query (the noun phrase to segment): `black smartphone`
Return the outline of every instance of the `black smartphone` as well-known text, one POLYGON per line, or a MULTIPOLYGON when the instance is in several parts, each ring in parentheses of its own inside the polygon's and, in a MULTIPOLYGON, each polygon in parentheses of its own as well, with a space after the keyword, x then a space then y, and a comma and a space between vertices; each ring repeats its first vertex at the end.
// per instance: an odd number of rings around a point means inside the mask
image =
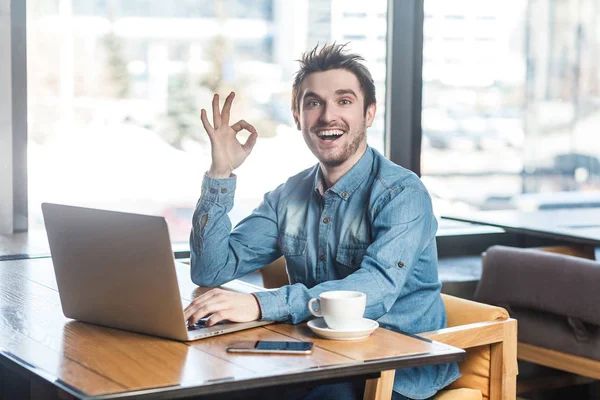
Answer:
POLYGON ((273 354, 310 354, 312 351, 313 343, 300 341, 301 342, 283 341, 266 341, 261 340, 257 341, 241 341, 230 343, 227 347, 228 352, 266 353, 273 354))

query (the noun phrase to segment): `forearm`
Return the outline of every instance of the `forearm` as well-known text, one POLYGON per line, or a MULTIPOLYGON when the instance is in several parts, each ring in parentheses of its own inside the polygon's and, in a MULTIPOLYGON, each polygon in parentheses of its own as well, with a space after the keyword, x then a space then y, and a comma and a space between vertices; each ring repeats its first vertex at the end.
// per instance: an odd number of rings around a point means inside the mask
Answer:
POLYGON ((285 286, 275 291, 261 292, 254 293, 259 303, 262 314, 262 320, 289 321, 293 323, 301 323, 312 316, 307 307, 308 301, 314 297, 318 297, 320 293, 333 290, 361 291, 367 294, 367 302, 364 317, 376 320, 389 311, 401 289, 399 280, 388 279, 380 274, 365 268, 358 270, 344 279, 324 282, 309 289, 304 284, 297 284, 285 286))
POLYGON ((217 286, 261 268, 281 256, 277 246, 277 229, 275 205, 278 197, 277 191, 268 193, 263 201, 252 214, 239 223, 232 233, 231 224, 227 214, 233 206, 233 200, 236 180, 235 176, 228 179, 214 179, 204 176, 202 194, 193 217, 192 233, 190 237, 191 259, 191 275, 194 283, 204 286, 217 286))
POLYGON ((229 238, 231 230, 231 223, 227 213, 232 209, 235 190, 236 176, 225 179, 214 179, 205 175, 202 185, 202 191, 193 216, 190 239, 191 261, 191 272, 192 280, 197 284, 205 286, 216 286, 232 279, 233 273, 231 269, 226 268, 229 263, 230 254, 229 243, 229 238))

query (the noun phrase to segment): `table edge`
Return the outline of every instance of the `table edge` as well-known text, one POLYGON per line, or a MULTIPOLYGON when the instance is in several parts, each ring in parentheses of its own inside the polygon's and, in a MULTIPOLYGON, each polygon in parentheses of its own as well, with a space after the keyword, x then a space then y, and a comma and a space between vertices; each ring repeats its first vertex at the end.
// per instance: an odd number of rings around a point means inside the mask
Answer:
POLYGON ((72 386, 53 375, 33 365, 0 347, 0 364, 18 373, 24 373, 28 378, 32 377, 49 383, 81 400, 140 399, 166 399, 178 397, 213 395, 236 391, 269 387, 339 378, 347 378, 379 373, 386 370, 401 369, 452 362, 459 362, 464 360, 466 352, 461 349, 448 348, 430 355, 423 357, 423 353, 389 358, 361 361, 350 363, 342 367, 335 365, 323 367, 316 367, 292 372, 286 375, 275 375, 252 377, 233 381, 229 378, 200 382, 186 386, 172 386, 119 392, 108 394, 90 395, 72 386))

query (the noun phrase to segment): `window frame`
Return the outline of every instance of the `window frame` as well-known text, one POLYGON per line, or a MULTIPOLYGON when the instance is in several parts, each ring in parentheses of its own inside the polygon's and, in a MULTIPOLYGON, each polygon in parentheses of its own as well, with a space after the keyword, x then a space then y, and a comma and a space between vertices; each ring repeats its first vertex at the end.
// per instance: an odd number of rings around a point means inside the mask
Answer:
POLYGON ((421 168, 421 137, 422 79, 423 43, 424 0, 416 0, 398 1, 388 0, 387 58, 386 69, 385 156, 395 163, 413 171, 420 176, 421 168))
POLYGON ((27 154, 27 82, 26 1, 6 0, 0 0, 0 47, 0 54, 10 54, 9 62, 0 63, 0 185, 0 234, 8 234, 28 230, 27 154))

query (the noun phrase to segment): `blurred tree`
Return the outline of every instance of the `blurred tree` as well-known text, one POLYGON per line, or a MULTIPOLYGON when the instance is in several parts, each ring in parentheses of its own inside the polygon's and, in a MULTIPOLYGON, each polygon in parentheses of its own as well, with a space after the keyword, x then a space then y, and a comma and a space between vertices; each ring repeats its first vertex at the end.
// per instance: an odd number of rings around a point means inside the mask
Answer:
MULTIPOLYGON (((166 119, 166 125, 159 129, 163 138, 175 148, 185 150, 186 142, 194 141, 201 143, 209 143, 200 119, 200 105, 204 105, 210 116, 212 94, 217 93, 221 95, 221 107, 230 90, 236 92, 235 105, 230 122, 234 123, 240 117, 250 119, 261 136, 274 136, 277 123, 272 118, 263 116, 248 96, 247 87, 253 83, 249 79, 237 76, 234 64, 236 60, 235 45, 230 39, 219 33, 203 49, 203 59, 210 60, 210 69, 196 79, 189 71, 189 48, 187 48, 188 54, 179 54, 177 59, 185 62, 186 66, 185 71, 179 74, 170 76, 169 82, 166 119)), ((226 25, 228 18, 228 5, 222 0, 214 1, 216 19, 219 24, 226 25)), ((243 132, 240 136, 241 141, 248 132, 243 132)))
POLYGON ((219 93, 224 84, 223 73, 223 69, 225 61, 225 53, 229 44, 225 38, 221 35, 217 35, 208 49, 207 53, 207 57, 211 62, 211 71, 204 76, 199 85, 209 88, 208 89, 213 93, 219 93))
POLYGON ((107 66, 109 71, 109 75, 114 88, 113 91, 114 95, 119 98, 125 98, 128 96, 130 87, 130 78, 126 62, 123 55, 123 40, 111 30, 104 38, 103 42, 107 55, 107 66))
POLYGON ((130 85, 130 78, 123 52, 124 44, 123 39, 114 33, 114 25, 116 10, 115 0, 110 0, 107 6, 107 17, 111 25, 109 33, 103 38, 102 43, 106 51, 109 76, 113 84, 112 93, 118 98, 125 98, 129 95, 130 85))
POLYGON ((169 80, 167 110, 167 127, 163 132, 164 139, 174 147, 178 149, 183 149, 184 139, 191 139, 200 142, 205 140, 202 134, 203 130, 200 117, 200 110, 196 96, 199 85, 195 82, 193 76, 187 71, 180 74, 171 76, 169 80))

